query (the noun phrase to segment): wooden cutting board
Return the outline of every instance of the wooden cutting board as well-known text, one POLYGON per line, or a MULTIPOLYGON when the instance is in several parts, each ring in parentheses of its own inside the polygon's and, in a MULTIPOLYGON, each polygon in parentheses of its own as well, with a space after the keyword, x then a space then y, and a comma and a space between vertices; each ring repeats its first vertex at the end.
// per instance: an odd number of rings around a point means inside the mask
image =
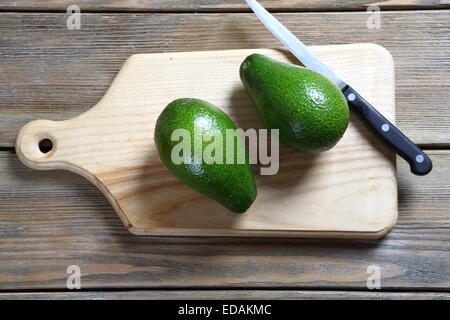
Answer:
MULTIPOLYGON (((260 176, 258 168, 254 168, 258 192, 258 198, 244 215, 235 214, 186 186, 170 173, 160 161, 153 139, 155 121, 164 107, 175 98, 188 97, 204 99, 220 107, 243 129, 263 127, 256 110, 239 80, 239 66, 246 56, 253 53, 260 53, 281 61, 297 62, 287 51, 267 49, 244 49, 238 50, 144 54, 133 55, 127 60, 105 95, 97 105, 78 117, 64 121, 37 120, 29 123, 20 130, 16 143, 17 155, 24 164, 38 170, 64 169, 80 174, 98 187, 106 195, 129 232, 139 235, 284 236, 358 238, 378 238, 389 232, 394 226, 397 216, 397 195, 395 171, 395 157, 353 114, 349 126, 343 138, 332 150, 316 155, 301 155, 281 145, 280 152, 280 170, 275 176, 260 176), (38 144, 48 138, 53 144, 51 151, 43 154, 38 144)), ((319 57, 385 115, 390 121, 395 122, 393 57, 383 48, 373 44, 353 44, 349 45, 319 46, 311 48, 319 57)))

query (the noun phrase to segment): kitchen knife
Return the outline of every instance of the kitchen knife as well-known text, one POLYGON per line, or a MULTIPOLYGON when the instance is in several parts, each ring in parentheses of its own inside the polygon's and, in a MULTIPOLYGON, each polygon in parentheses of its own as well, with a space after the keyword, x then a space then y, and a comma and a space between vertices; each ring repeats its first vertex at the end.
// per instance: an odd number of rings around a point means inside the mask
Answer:
POLYGON ((411 172, 417 175, 424 175, 428 173, 432 170, 432 163, 429 157, 418 147, 353 89, 334 73, 313 53, 296 37, 255 0, 245 0, 260 20, 289 51, 302 62, 304 66, 317 72, 325 76, 335 83, 344 95, 349 105, 372 131, 386 143, 394 149, 396 153, 406 160, 410 164, 411 172))

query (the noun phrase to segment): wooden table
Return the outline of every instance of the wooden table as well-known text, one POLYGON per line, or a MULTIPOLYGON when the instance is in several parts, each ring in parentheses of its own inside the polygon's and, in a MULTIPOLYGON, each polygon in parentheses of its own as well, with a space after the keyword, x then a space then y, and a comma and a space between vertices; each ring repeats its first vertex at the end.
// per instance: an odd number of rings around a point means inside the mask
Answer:
POLYGON ((375 42, 388 48, 395 59, 397 124, 403 131, 428 152, 434 163, 434 171, 426 177, 413 176, 403 161, 398 160, 398 188, 399 218, 396 228, 382 240, 361 241, 265 238, 139 238, 128 233, 103 195, 84 179, 68 172, 39 172, 23 167, 14 153, 14 140, 19 128, 28 121, 39 118, 66 119, 86 111, 101 98, 125 59, 133 53, 272 47, 280 46, 249 10, 243 1, 184 0, 180 1, 106 1, 68 0, 50 1, 26 0, 0 1, 0 298, 333 298, 386 298, 449 299, 450 277, 450 95, 450 2, 433 0, 393 0, 376 2, 381 8, 381 29, 367 29, 367 1, 291 0, 260 1, 308 45, 375 42), (81 29, 68 30, 66 8, 74 4, 81 7, 81 29), (381 290, 368 290, 366 283, 370 265, 379 265, 381 272, 381 290), (81 268, 81 290, 68 290, 66 284, 70 264, 81 268))

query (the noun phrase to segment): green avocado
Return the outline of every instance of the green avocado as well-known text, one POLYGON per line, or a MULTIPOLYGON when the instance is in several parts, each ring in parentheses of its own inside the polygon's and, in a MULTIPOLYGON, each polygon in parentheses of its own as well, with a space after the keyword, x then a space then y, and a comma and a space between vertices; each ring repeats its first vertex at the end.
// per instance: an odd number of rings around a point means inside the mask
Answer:
POLYGON ((233 136, 229 133, 235 133, 236 127, 232 120, 222 111, 217 107, 201 99, 183 98, 169 103, 157 119, 154 138, 160 158, 167 168, 177 177, 193 189, 218 202, 230 210, 237 213, 243 213, 249 208, 255 199, 257 194, 253 173, 250 166, 248 154, 243 139, 239 134, 233 136), (230 137, 227 141, 227 130, 230 137))
POLYGON ((291 64, 279 62, 259 54, 254 54, 247 57, 240 66, 240 77, 247 91, 255 104, 264 123, 269 129, 279 129, 279 136, 280 142, 301 153, 316 153, 328 150, 336 144, 342 137, 348 125, 349 119, 349 112, 348 105, 344 96, 337 86, 327 78, 312 70, 291 64))

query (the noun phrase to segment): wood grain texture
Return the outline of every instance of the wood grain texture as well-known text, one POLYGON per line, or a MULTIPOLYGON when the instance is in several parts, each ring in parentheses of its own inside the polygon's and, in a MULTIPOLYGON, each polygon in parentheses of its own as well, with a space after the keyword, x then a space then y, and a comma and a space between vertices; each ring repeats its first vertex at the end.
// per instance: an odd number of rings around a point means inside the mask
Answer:
MULTIPOLYGON (((272 47, 281 47, 275 38, 250 14, 86 14, 82 16, 82 26, 80 30, 68 30, 66 26, 66 15, 54 13, 26 14, 0 13, 0 41, 2 45, 0 67, 0 147, 12 147, 19 128, 31 120, 40 118, 57 120, 68 119, 80 114, 95 105, 103 95, 126 58, 135 53, 142 53, 272 47)), ((449 145, 450 104, 447 94, 450 81, 450 53, 448 49, 450 11, 427 11, 401 12, 383 12, 381 30, 367 30, 366 25, 367 13, 306 13, 276 14, 278 18, 308 45, 371 42, 383 45, 393 54, 396 76, 397 125, 417 144, 449 145)))
POLYGON ((194 290, 190 291, 180 290, 132 290, 130 291, 114 291, 110 292, 106 291, 82 292, 78 291, 60 292, 7 293, 0 293, 0 300, 77 300, 81 299, 86 300, 160 300, 210 300, 214 299, 235 300, 273 300, 277 299, 288 300, 316 300, 320 299, 335 300, 450 300, 450 294, 443 292, 385 292, 369 291, 365 292, 361 291, 317 291, 271 290, 194 290))
MULTIPOLYGON (((129 231, 138 235, 281 236, 351 238, 380 238, 392 229, 397 219, 397 193, 395 175, 395 155, 356 117, 352 117, 344 136, 334 148, 319 155, 303 155, 283 146, 270 154, 281 154, 271 166, 279 168, 276 175, 265 175, 254 165, 258 195, 256 200, 244 214, 235 214, 219 204, 195 191, 176 178, 161 162, 154 141, 154 127, 158 117, 167 104, 177 98, 190 97, 202 99, 220 107, 242 130, 264 128, 256 109, 240 80, 238 69, 244 58, 255 52, 283 62, 295 62, 294 57, 286 51, 263 49, 148 54, 132 55, 125 63, 105 95, 96 106, 76 118, 59 122, 44 120, 33 121, 24 126, 17 137, 16 153, 25 165, 38 170, 64 169, 82 175, 98 187, 106 196, 129 231), (50 152, 44 153, 39 150, 39 141, 50 138, 54 146, 50 152)), ((393 58, 383 47, 372 44, 310 47, 314 53, 380 110, 391 122, 395 122, 393 58)))
POLYGON ((450 286, 450 233, 450 151, 429 151, 435 167, 426 177, 413 176, 404 161, 398 161, 399 218, 396 228, 382 240, 332 240, 249 238, 196 238, 168 237, 139 238, 128 233, 103 195, 86 180, 74 174, 62 171, 57 172, 35 171, 24 167, 13 153, 0 152, 0 290, 49 288, 66 290, 66 268, 73 264, 80 266, 82 274, 82 288, 174 288, 193 287, 206 289, 216 288, 316 288, 366 290, 367 267, 375 264, 381 267, 382 289, 448 290, 450 286))
MULTIPOLYGON (((158 0, 123 0, 119 1, 115 0, 54 0, 50 1, 28 0, 19 0, 14 2, 2 0, 0 3, 0 9, 5 10, 56 10, 65 11, 71 5, 78 5, 82 11, 88 12, 97 11, 131 11, 135 12, 150 11, 166 12, 219 11, 249 11, 248 7, 243 0, 222 1, 208 0, 166 0, 162 1, 158 0)), ((367 7, 376 5, 385 10, 403 9, 446 8, 450 7, 449 3, 444 0, 386 0, 374 1, 352 0, 339 1, 325 0, 305 0, 301 1, 295 0, 261 0, 260 3, 270 10, 284 11, 343 10, 365 10, 367 7)))

